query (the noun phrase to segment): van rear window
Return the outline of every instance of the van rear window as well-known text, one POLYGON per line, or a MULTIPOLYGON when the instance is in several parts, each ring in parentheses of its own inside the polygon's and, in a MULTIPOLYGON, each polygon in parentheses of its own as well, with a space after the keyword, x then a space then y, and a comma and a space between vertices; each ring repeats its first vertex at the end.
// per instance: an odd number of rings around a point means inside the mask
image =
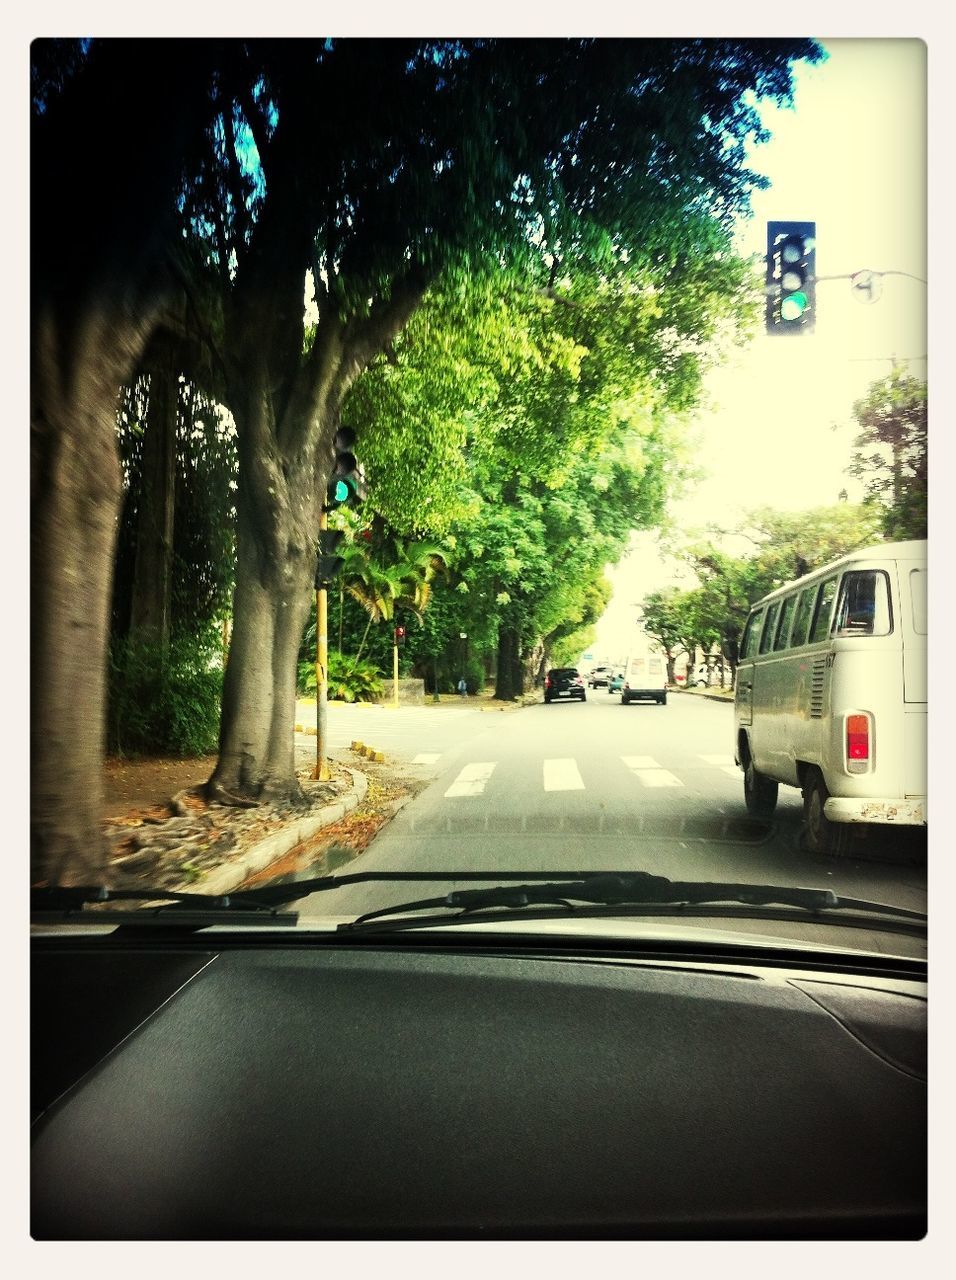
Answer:
POLYGON ((775 651, 788 648, 791 622, 797 601, 797 595, 788 596, 784 601, 774 646, 775 651))
POLYGON ((848 571, 843 578, 833 625, 833 635, 838 636, 883 636, 892 633, 892 620, 890 607, 888 578, 885 571, 848 571))
POLYGON ((836 592, 837 579, 835 576, 825 580, 820 588, 817 605, 810 636, 810 642, 816 642, 824 639, 828 636, 831 613, 836 592))
POLYGON ((817 586, 813 585, 805 588, 800 592, 790 640, 791 647, 806 644, 816 596, 817 586))
POLYGON ((759 651, 762 654, 768 652, 771 648, 775 625, 780 608, 780 602, 778 601, 769 606, 761 636, 759 651))
POLYGON ((746 624, 739 651, 739 658, 742 659, 753 656, 756 648, 756 639, 759 634, 762 612, 758 611, 750 615, 746 624))

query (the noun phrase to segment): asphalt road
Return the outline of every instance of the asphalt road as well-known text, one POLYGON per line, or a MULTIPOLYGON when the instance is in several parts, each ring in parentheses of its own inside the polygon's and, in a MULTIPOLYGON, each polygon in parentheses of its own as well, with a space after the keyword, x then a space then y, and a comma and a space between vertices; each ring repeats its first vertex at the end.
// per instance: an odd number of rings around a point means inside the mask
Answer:
MULTIPOLYGON (((426 708, 395 711, 392 747, 435 776, 430 786, 406 806, 347 871, 488 871, 491 882, 497 870, 555 871, 644 870, 678 879, 730 880, 833 888, 837 892, 924 911, 926 902, 925 840, 900 830, 883 832, 876 841, 854 841, 851 856, 837 860, 807 854, 800 845, 802 802, 798 791, 783 786, 773 823, 750 820, 744 809, 742 775, 733 762, 733 705, 685 694, 670 694, 666 707, 644 702, 622 707, 619 697, 589 690, 587 703, 558 702, 500 715, 464 711, 442 723, 443 712, 426 708)), ((335 894, 334 914, 358 912, 452 888, 416 883, 347 887, 335 894)), ((366 720, 383 728, 386 720, 366 720)), ((322 910, 333 909, 327 895, 322 910)))

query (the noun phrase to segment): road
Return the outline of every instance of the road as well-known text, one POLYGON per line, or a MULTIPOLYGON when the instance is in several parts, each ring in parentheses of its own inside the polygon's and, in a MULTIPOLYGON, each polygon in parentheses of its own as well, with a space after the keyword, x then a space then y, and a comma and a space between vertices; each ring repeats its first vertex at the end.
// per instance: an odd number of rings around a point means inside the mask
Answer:
MULTIPOLYGON (((587 703, 560 702, 498 715, 462 711, 457 718, 440 721, 447 712, 425 708, 393 711, 390 736, 407 761, 416 759, 435 776, 430 786, 402 811, 348 871, 472 870, 540 870, 544 871, 645 870, 677 879, 740 880, 831 888, 841 894, 872 898, 917 910, 926 909, 926 866, 919 839, 908 832, 884 832, 875 844, 855 840, 852 856, 838 860, 811 855, 800 848, 801 797, 797 790, 783 786, 773 823, 751 821, 744 810, 742 776, 732 757, 733 711, 731 704, 685 694, 671 694, 665 707, 645 702, 625 706, 601 689, 589 692, 587 703)), ((335 895, 335 914, 365 911, 393 900, 435 895, 439 887, 416 884, 348 887, 335 895)), ((375 710, 358 713, 385 729, 375 710)))

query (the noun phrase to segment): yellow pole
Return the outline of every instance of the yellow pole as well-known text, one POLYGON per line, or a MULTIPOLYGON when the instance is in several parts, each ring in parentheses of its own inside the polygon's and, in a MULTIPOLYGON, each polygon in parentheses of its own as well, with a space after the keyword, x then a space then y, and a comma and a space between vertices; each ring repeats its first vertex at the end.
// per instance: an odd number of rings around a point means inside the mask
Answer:
MULTIPOLYGON (((316 763, 312 776, 313 780, 330 781, 331 774, 326 756, 327 731, 328 651, 327 618, 327 591, 323 585, 316 589, 316 638, 317 646, 316 661, 317 725, 316 740, 317 744, 316 763)), ((319 527, 321 531, 328 528, 327 515, 324 509, 320 515, 319 527)))

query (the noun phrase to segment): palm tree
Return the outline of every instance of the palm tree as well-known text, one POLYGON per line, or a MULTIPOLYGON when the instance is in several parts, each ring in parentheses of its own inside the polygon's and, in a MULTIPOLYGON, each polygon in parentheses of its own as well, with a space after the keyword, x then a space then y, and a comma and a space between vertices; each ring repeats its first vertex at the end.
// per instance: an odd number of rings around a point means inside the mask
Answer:
POLYGON ((396 607, 411 611, 420 620, 430 598, 433 580, 437 574, 448 570, 444 550, 436 544, 421 542, 404 542, 396 537, 391 539, 384 554, 372 552, 360 543, 353 542, 342 548, 344 563, 340 572, 344 589, 368 612, 369 618, 356 658, 361 658, 371 624, 394 619, 396 607))

